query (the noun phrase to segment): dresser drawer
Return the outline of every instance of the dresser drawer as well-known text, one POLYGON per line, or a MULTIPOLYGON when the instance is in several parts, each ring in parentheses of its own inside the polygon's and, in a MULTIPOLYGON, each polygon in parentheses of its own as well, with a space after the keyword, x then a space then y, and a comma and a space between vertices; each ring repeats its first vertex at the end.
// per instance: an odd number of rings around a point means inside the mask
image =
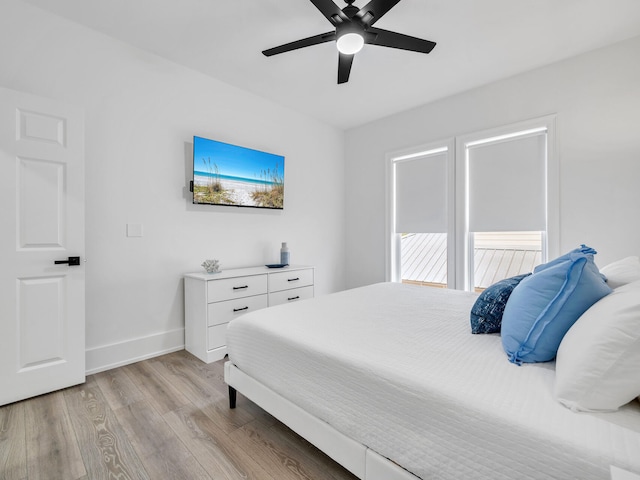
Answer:
POLYGON ((312 285, 314 284, 314 269, 303 269, 301 270, 285 271, 269 274, 269 291, 274 292, 312 285))
POLYGON ((208 326, 212 326, 227 323, 232 319, 252 311, 267 307, 268 303, 267 294, 253 296, 207 304, 207 310, 208 326))
POLYGON ((212 280, 207 282, 207 299, 208 303, 233 299, 250 296, 258 295, 267 293, 267 274, 261 275, 244 276, 217 280, 212 280))
POLYGON ((314 286, 306 286, 308 287, 303 287, 271 293, 269 296, 269 306, 273 306, 287 303, 291 303, 297 301, 306 299, 313 298, 314 294, 314 286))
POLYGON ((207 349, 210 350, 217 348, 222 347, 226 345, 226 337, 227 323, 219 325, 208 327, 207 332, 207 349))

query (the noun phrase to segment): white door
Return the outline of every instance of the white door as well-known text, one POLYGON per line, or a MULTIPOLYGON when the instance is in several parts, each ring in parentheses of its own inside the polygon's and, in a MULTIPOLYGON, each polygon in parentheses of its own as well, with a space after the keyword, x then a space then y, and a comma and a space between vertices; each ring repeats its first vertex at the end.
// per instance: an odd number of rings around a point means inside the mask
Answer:
POLYGON ((85 381, 84 220, 84 122, 82 109, 7 89, 0 88, 0 405, 81 383, 85 381), (80 257, 79 265, 55 264, 70 257, 80 257))

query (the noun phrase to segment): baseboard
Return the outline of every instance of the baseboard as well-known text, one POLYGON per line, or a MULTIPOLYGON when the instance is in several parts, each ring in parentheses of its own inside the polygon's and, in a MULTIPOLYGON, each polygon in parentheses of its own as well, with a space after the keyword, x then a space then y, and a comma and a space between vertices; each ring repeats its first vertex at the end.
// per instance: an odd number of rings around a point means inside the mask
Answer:
POLYGON ((164 354, 184 349, 184 328, 178 329, 129 340, 122 342, 101 346, 86 350, 86 375, 90 375, 103 371, 133 363, 164 354))

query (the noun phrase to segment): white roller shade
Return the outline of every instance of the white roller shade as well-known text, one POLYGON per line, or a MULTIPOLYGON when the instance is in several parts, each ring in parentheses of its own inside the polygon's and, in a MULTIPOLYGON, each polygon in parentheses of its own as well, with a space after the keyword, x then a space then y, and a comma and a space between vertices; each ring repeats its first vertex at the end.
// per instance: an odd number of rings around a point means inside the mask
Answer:
POLYGON ((541 132, 533 135, 505 140, 468 147, 469 223, 469 231, 476 232, 519 231, 541 231, 546 229, 546 132, 541 132))
POLYGON ((395 164, 396 192, 396 219, 395 232, 400 233, 447 233, 447 152, 400 161, 395 164))

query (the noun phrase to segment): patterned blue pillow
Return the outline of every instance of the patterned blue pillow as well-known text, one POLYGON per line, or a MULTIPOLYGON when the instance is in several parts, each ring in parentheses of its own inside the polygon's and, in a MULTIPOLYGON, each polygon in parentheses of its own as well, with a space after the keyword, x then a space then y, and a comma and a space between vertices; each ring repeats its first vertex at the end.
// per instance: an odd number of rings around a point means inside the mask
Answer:
POLYGON ((525 278, 532 273, 527 273, 499 281, 484 290, 478 298, 472 308, 470 313, 471 331, 474 334, 491 333, 500 333, 502 318, 506 304, 514 288, 525 278))

